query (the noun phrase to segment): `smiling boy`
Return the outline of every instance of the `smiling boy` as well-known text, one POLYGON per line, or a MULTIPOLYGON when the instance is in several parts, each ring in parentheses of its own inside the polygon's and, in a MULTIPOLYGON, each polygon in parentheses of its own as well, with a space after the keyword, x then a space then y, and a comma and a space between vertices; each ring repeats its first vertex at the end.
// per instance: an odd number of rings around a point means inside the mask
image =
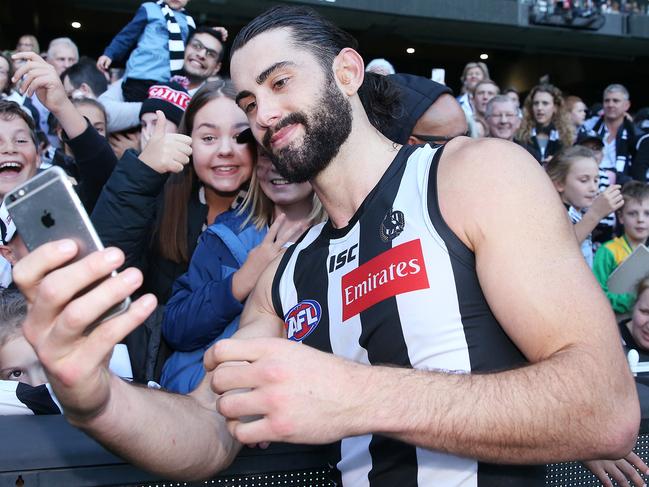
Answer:
POLYGON ((622 195, 624 199, 624 205, 616 214, 624 229, 623 235, 615 238, 603 244, 596 252, 593 263, 593 272, 609 300, 615 312, 620 314, 630 313, 635 301, 635 295, 630 293, 626 294, 611 293, 608 289, 607 281, 612 272, 640 245, 645 243, 649 237, 649 184, 632 181, 623 186, 622 195))

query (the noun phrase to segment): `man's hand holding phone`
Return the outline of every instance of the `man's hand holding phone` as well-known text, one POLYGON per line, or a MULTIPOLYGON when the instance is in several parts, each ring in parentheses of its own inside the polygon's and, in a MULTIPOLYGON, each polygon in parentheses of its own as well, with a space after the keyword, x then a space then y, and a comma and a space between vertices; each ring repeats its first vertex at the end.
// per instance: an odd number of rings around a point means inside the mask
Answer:
POLYGON ((110 248, 94 252, 80 260, 72 262, 79 250, 75 241, 66 239, 47 243, 37 248, 15 265, 14 280, 29 302, 29 312, 23 326, 25 337, 34 347, 68 419, 79 425, 101 414, 109 404, 112 377, 107 368, 108 360, 114 346, 148 317, 157 304, 154 295, 146 295, 133 302, 127 311, 103 322, 87 334, 87 328, 109 309, 123 301, 142 284, 142 273, 137 269, 129 268, 111 277, 111 273, 124 263, 124 255, 119 249, 110 248))

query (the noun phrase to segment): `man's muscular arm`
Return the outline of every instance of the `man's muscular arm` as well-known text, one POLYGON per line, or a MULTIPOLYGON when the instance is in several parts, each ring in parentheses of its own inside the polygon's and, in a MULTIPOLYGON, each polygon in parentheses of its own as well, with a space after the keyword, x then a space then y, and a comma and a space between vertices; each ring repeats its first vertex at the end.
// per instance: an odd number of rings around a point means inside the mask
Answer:
MULTIPOLYGON (((229 464, 241 448, 225 428, 224 418, 215 411, 216 396, 206 387, 202 387, 189 397, 133 386, 110 374, 106 367, 112 347, 147 317, 155 306, 155 298, 147 295, 134 302, 128 312, 103 323, 86 335, 86 329, 101 313, 136 290, 142 282, 142 275, 137 269, 128 269, 87 291, 89 285, 107 276, 124 262, 123 253, 116 248, 95 253, 73 264, 65 265, 77 252, 77 246, 70 240, 45 244, 31 253, 17 264, 14 270, 15 281, 28 299, 30 307, 23 329, 27 339, 34 347, 47 372, 49 379, 69 421, 84 430, 112 451, 139 466, 168 478, 191 479, 208 477, 229 464)), ((246 333, 254 333, 254 325, 246 333)))
MULTIPOLYGON (((552 185, 538 164, 515 145, 494 140, 464 141, 448 144, 439 167, 439 196, 443 217, 457 236, 475 253, 478 276, 487 300, 507 334, 532 363, 514 370, 485 374, 457 374, 360 365, 284 340, 221 341, 210 354, 214 364, 234 360, 248 360, 252 365, 237 370, 224 367, 215 370, 213 386, 218 393, 245 386, 249 392, 224 397, 219 401, 219 411, 230 419, 228 428, 240 442, 281 441, 324 443, 344 437, 369 433, 382 433, 427 448, 494 462, 527 464, 561 460, 623 457, 633 447, 639 424, 639 409, 633 382, 624 359, 612 312, 579 252, 572 229, 552 185), (255 422, 238 422, 236 418, 259 415, 255 422), (284 412, 287 403, 292 404, 290 419, 284 412)), ((260 310, 272 310, 269 293, 256 293, 254 299, 266 299, 260 310)))
MULTIPOLYGON (((478 276, 487 301, 503 328, 532 364, 502 373, 461 375, 387 370, 376 376, 376 389, 383 390, 390 383, 395 384, 392 394, 414 394, 395 411, 380 407, 375 427, 388 434, 424 446, 492 461, 524 463, 583 458, 619 458, 632 448, 639 424, 639 410, 635 389, 623 355, 612 312, 581 255, 557 195, 544 172, 522 149, 497 140, 449 144, 439 166, 439 199, 443 217, 457 236, 475 253, 478 276)), ((378 402, 394 404, 383 396, 378 402)))

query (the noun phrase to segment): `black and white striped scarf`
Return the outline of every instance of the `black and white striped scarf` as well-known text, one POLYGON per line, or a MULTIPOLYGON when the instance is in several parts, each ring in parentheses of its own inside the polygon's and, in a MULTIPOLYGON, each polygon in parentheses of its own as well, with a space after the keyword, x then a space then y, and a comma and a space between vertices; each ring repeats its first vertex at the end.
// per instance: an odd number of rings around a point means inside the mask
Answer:
MULTIPOLYGON (((625 118, 622 125, 617 131, 615 148, 616 152, 615 170, 620 174, 627 173, 632 162, 633 153, 635 148, 635 133, 633 123, 625 118)), ((604 122, 604 118, 600 117, 593 128, 604 141, 608 135, 608 130, 604 122)))
POLYGON ((544 148, 538 141, 537 134, 541 131, 534 127, 531 129, 530 138, 532 146, 536 148, 541 155, 541 158, 544 159, 557 153, 561 148, 561 143, 559 133, 552 123, 542 132, 549 134, 548 135, 547 143, 544 148))
MULTIPOLYGON (((166 21, 169 35, 168 47, 169 49, 170 67, 171 77, 182 74, 184 62, 184 53, 185 47, 180 28, 173 11, 163 0, 158 0, 156 3, 161 9, 166 21)), ((192 16, 186 15, 187 24, 191 29, 195 29, 195 24, 192 16)))

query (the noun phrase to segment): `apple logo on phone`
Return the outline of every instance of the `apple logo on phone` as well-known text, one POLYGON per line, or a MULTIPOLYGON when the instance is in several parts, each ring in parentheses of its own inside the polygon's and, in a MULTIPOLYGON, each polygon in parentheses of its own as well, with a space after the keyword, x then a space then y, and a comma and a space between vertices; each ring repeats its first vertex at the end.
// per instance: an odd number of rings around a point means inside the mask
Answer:
POLYGON ((51 213, 46 210, 44 210, 43 215, 41 219, 42 224, 47 228, 48 228, 52 227, 55 223, 55 221, 51 214, 51 213))

